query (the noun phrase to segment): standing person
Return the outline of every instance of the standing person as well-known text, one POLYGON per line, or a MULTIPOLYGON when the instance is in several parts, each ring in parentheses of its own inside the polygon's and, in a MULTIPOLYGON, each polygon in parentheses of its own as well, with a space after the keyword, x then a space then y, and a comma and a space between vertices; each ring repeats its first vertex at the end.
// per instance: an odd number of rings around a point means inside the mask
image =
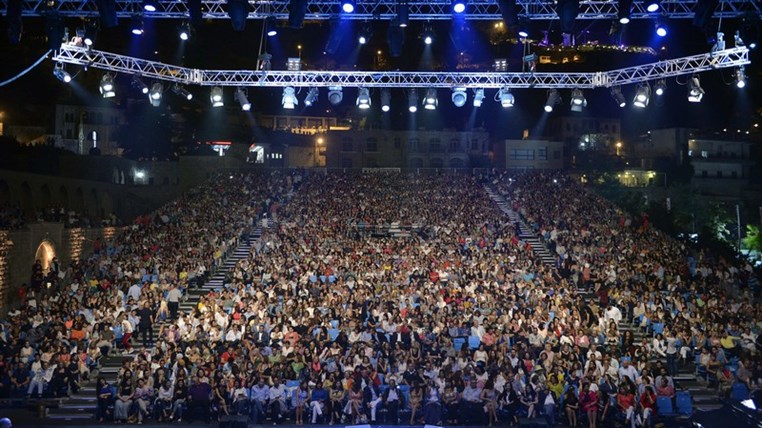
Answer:
POLYGON ((153 310, 150 309, 145 302, 143 302, 138 312, 139 320, 139 332, 141 335, 143 347, 148 347, 153 344, 153 335, 152 326, 154 322, 154 315, 153 310))
POLYGON ((579 397, 579 404, 587 415, 588 419, 588 428, 596 428, 598 408, 598 393, 590 390, 590 384, 586 381, 582 386, 582 390, 579 397))
POLYGON ((133 326, 127 315, 123 313, 121 316, 121 326, 123 335, 122 338, 121 343, 125 353, 129 353, 132 349, 131 340, 134 330, 133 326))
POLYGON ((170 318, 173 320, 177 319, 178 312, 179 306, 179 301, 182 297, 182 293, 174 282, 167 293, 166 301, 170 312, 170 318))

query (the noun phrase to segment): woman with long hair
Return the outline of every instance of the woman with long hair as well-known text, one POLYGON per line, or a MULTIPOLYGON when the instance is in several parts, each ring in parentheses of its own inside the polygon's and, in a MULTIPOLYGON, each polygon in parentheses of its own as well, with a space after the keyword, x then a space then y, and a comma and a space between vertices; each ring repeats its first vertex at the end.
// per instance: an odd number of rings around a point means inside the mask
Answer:
POLYGON ((115 422, 126 422, 129 417, 129 413, 133 403, 134 391, 134 387, 132 379, 132 374, 130 370, 125 370, 118 384, 116 400, 114 406, 114 418, 115 422))
MULTIPOLYGON (((588 428, 596 428, 598 409, 598 401, 599 401, 597 392, 590 390, 590 384, 586 382, 582 384, 582 389, 579 395, 579 404, 584 412, 587 414, 588 420, 588 428)), ((606 400, 608 400, 607 396, 606 400)))
POLYGON ((570 385, 564 393, 563 398, 563 402, 564 410, 566 414, 568 423, 570 427, 575 427, 577 424, 577 411, 579 408, 579 401, 574 388, 570 385))
POLYGON ((485 413, 488 413, 489 422, 488 426, 493 426, 493 424, 498 422, 497 418, 496 411, 497 394, 494 388, 494 383, 492 379, 489 379, 485 384, 481 392, 480 398, 484 406, 485 413))

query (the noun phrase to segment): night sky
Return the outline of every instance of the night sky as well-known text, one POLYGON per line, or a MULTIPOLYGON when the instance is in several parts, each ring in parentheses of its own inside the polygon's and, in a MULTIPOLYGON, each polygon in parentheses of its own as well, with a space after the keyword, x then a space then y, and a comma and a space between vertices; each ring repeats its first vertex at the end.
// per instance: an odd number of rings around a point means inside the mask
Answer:
MULTIPOLYGON (((287 29, 283 21, 276 37, 267 39, 266 50, 273 55, 273 69, 285 69, 286 58, 302 55, 303 69, 366 70, 384 69, 415 70, 455 70, 463 54, 467 58, 465 71, 488 70, 494 58, 509 58, 509 71, 520 71, 522 46, 510 40, 513 34, 495 30, 493 21, 444 21, 430 23, 436 35, 435 43, 426 49, 419 37, 425 22, 413 21, 406 30, 402 57, 390 58, 387 43, 387 22, 367 23, 352 20, 339 26, 343 37, 335 54, 324 53, 330 26, 328 21, 307 22, 302 30, 287 29), (359 47, 356 32, 367 25, 374 31, 368 45, 359 47)), ((700 104, 687 103, 686 76, 667 80, 667 94, 644 110, 629 106, 623 109, 616 108, 607 88, 585 92, 589 106, 583 113, 569 113, 569 91, 562 91, 563 102, 551 115, 621 116, 625 138, 633 137, 650 129, 677 126, 704 128, 747 128, 758 119, 753 115, 761 105, 759 52, 752 50, 752 64, 747 67, 748 85, 741 91, 732 84, 732 69, 703 73, 700 81, 707 93, 700 104)), ((405 109, 406 97, 402 90, 392 90, 392 113, 380 113, 378 91, 372 92, 374 107, 363 114, 354 105, 356 88, 344 88, 344 103, 337 107, 330 106, 324 89, 317 105, 306 110, 301 103, 306 91, 299 94, 300 104, 295 110, 285 111, 280 106, 281 89, 249 89, 249 96, 256 111, 269 114, 319 115, 328 113, 343 118, 367 119, 370 124, 400 129, 453 127, 463 129, 484 126, 497 137, 519 137, 524 128, 534 129, 543 118, 542 107, 545 101, 545 90, 515 90, 516 108, 503 110, 493 99, 496 91, 488 89, 483 107, 475 111, 471 105, 471 91, 465 108, 457 108, 450 103, 450 90, 439 90, 439 108, 434 112, 420 110, 413 118, 405 109)), ((145 20, 145 35, 130 35, 129 20, 121 19, 119 27, 101 31, 95 44, 97 49, 197 68, 235 69, 254 69, 260 48, 262 21, 248 20, 244 32, 234 32, 228 20, 207 21, 195 30, 190 41, 181 42, 176 35, 180 20, 145 20)), ((603 44, 651 46, 659 55, 615 53, 582 54, 584 61, 578 64, 538 65, 538 71, 599 71, 705 52, 710 50, 704 35, 687 20, 670 21, 670 34, 661 40, 654 36, 654 21, 636 20, 629 24, 621 34, 609 36, 610 21, 577 21, 578 44, 585 39, 603 44)), ((66 69, 73 75, 77 74, 74 85, 67 87, 52 76, 53 62, 46 61, 27 75, 0 89, 0 109, 6 112, 7 122, 29 124, 29 107, 65 102, 96 104, 125 103, 128 97, 144 97, 129 85, 130 76, 117 76, 118 97, 105 101, 96 94, 102 71, 66 69)), ((47 49, 42 18, 25 18, 21 44, 9 45, 6 22, 2 21, 0 80, 6 80, 30 65, 47 49)), ((189 87, 196 97, 189 103, 167 93, 162 108, 178 112, 191 110, 208 118, 220 117, 220 112, 210 112, 208 88, 189 87)), ((531 38, 538 40, 547 29, 551 43, 560 43, 558 21, 533 22, 531 38)), ((226 115, 242 115, 233 99, 233 89, 226 88, 226 115)), ((733 45, 734 20, 724 20, 722 26, 729 47, 733 45)), ((631 102, 636 87, 623 87, 625 98, 631 102)), ((65 24, 72 30, 82 25, 79 19, 68 19, 65 24)))

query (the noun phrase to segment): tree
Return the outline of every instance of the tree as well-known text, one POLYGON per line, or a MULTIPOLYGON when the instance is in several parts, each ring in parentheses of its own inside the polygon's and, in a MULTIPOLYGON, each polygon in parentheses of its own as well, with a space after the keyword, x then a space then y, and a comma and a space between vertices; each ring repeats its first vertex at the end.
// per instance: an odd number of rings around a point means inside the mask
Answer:
POLYGON ((747 225, 746 237, 743 239, 743 243, 749 250, 753 251, 762 252, 762 236, 760 233, 759 227, 752 225, 747 225))

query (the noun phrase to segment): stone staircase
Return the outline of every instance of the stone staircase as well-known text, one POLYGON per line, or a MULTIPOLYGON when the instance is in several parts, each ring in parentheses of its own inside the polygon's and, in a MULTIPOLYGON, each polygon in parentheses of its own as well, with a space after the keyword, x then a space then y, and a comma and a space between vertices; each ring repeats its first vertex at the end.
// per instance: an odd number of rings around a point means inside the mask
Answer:
POLYGON ((553 266, 557 266, 557 258, 548 249, 536 233, 526 224, 518 213, 513 211, 509 200, 500 194, 491 186, 485 184, 485 190, 490 198, 508 218, 511 224, 517 225, 518 237, 521 241, 530 244, 535 255, 546 265, 553 266))
MULTIPOLYGON (((110 355, 101 359, 98 373, 92 373, 88 382, 75 394, 68 398, 62 399, 58 407, 50 409, 47 415, 48 419, 56 421, 67 421, 94 422, 97 399, 95 390, 97 378, 102 375, 112 386, 116 382, 119 369, 125 361, 133 359, 134 355, 124 355, 113 351, 110 355)), ((180 312, 190 312, 195 308, 201 296, 205 295, 224 286, 225 277, 236 265, 239 261, 248 257, 255 241, 262 236, 262 228, 258 227, 250 234, 248 242, 242 242, 226 259, 221 267, 200 287, 189 289, 178 307, 180 312)), ((158 337, 159 325, 154 325, 154 338, 158 337)), ((139 342, 136 337, 133 342, 136 346, 139 342)))

